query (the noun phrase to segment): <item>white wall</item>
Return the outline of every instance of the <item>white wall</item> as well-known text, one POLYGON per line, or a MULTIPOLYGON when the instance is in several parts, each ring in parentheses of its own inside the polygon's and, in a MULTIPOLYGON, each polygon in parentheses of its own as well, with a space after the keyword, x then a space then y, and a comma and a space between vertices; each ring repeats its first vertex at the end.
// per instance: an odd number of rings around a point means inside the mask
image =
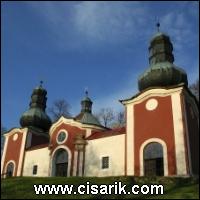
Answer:
POLYGON ((88 140, 88 144, 86 145, 85 166, 85 171, 84 176, 115 176, 124 175, 125 173, 124 167, 125 165, 125 138, 125 134, 121 134, 116 136, 106 137, 102 138, 93 140, 88 140), (109 168, 107 169, 101 169, 101 158, 105 156, 109 156, 109 168))
POLYGON ((23 172, 23 176, 48 176, 49 170, 49 162, 50 158, 49 155, 49 151, 48 147, 44 147, 46 148, 36 149, 38 150, 27 151, 25 152, 24 167, 23 172), (33 175, 33 166, 36 165, 37 165, 37 174, 35 175, 33 175))
POLYGON ((184 132, 184 127, 183 120, 181 103, 181 99, 180 92, 176 92, 178 93, 173 93, 171 97, 172 101, 173 122, 174 126, 174 131, 175 145, 176 159, 177 175, 187 175, 186 158, 186 151, 184 141, 185 143, 184 132))
POLYGON ((134 146, 134 137, 135 139, 134 133, 135 135, 134 128, 135 124, 134 123, 134 108, 132 103, 127 105, 126 106, 127 114, 126 118, 127 117, 126 121, 127 121, 126 125, 127 135, 126 143, 128 144, 126 145, 127 151, 127 175, 132 176, 134 175, 134 165, 135 161, 134 154, 135 149, 134 146))

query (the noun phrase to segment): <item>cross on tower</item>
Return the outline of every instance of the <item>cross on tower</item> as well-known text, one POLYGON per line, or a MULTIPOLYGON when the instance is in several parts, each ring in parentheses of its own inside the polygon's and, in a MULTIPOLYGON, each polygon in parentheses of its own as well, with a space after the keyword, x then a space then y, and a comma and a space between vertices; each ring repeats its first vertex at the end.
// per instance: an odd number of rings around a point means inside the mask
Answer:
POLYGON ((41 79, 40 83, 40 87, 42 87, 43 81, 41 79))
POLYGON ((160 29, 159 31, 160 23, 158 21, 156 25, 157 26, 157 30, 159 33, 160 29))

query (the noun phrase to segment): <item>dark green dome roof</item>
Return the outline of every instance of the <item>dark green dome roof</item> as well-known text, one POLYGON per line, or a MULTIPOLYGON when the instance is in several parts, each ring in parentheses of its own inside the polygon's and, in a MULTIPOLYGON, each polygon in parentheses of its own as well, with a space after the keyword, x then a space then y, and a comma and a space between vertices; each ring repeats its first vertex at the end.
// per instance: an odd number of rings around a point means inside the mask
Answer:
POLYGON ((33 91, 33 94, 46 95, 47 93, 47 91, 41 86, 36 87, 33 91))
POLYGON ((81 112, 80 114, 75 117, 75 120, 85 124, 89 124, 93 125, 102 126, 98 120, 92 113, 86 112, 81 112))
POLYGON ((168 35, 164 34, 165 33, 157 32, 152 38, 150 42, 149 53, 149 63, 150 65, 148 69, 144 71, 144 73, 139 76, 138 83, 139 90, 141 91, 147 88, 151 87, 168 86, 177 85, 181 83, 188 84, 186 72, 182 69, 178 67, 173 64, 174 60, 174 57, 172 52, 173 50, 173 46, 168 35))
POLYGON ((88 92, 86 90, 86 95, 81 102, 81 112, 75 117, 75 121, 76 120, 82 123, 86 124, 90 124, 100 126, 102 126, 98 120, 92 113, 92 106, 93 102, 91 100, 88 96, 88 92))
POLYGON ((169 39, 169 36, 165 33, 158 31, 160 32, 158 32, 152 36, 151 41, 150 39, 151 44, 152 42, 160 39, 167 38, 169 39))
POLYGON ((92 102, 90 98, 86 96, 87 97, 84 97, 82 101, 85 101, 92 102))
POLYGON ((48 131, 51 125, 51 120, 45 112, 40 108, 30 108, 28 111, 24 112, 20 120, 20 123, 22 127, 29 127, 31 126, 39 128, 45 131, 48 131))
POLYGON ((47 132, 49 129, 52 123, 51 120, 47 114, 45 113, 46 105, 47 98, 46 97, 47 92, 40 84, 40 86, 35 88, 31 96, 30 109, 23 113, 23 114, 20 119, 20 123, 22 127, 33 127, 41 129, 43 132, 47 132))
POLYGON ((140 91, 145 89, 149 87, 162 86, 179 85, 177 84, 183 83, 188 84, 186 72, 182 69, 169 62, 160 62, 162 63, 158 63, 153 66, 149 68, 140 76, 138 81, 139 89, 140 91))

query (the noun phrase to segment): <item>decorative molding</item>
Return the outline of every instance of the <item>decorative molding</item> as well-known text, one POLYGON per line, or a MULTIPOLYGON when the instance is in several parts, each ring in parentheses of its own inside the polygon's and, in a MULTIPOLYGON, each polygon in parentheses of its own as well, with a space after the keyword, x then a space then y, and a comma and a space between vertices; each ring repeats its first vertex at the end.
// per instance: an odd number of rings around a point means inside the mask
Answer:
POLYGON ((83 173, 83 151, 79 151, 79 170, 78 170, 79 172, 79 176, 83 176, 82 171, 83 173))
POLYGON ((18 135, 19 134, 15 133, 12 139, 14 140, 12 141, 16 141, 18 139, 18 135))
POLYGON ((156 95, 157 96, 164 97, 178 92, 181 93, 183 89, 183 86, 182 86, 180 87, 179 87, 171 89, 157 89, 159 88, 154 89, 150 89, 146 91, 138 96, 132 99, 128 100, 123 100, 122 102, 124 105, 133 104, 131 103, 138 104, 150 97, 152 97, 156 95))
POLYGON ((163 160, 164 164, 163 162, 164 168, 164 176, 168 176, 168 160, 167 147, 166 143, 162 140, 158 138, 151 138, 149 139, 142 143, 142 144, 140 148, 140 176, 144 176, 144 163, 143 152, 146 145, 153 142, 156 142, 162 145, 163 149, 163 160))
POLYGON ((69 135, 67 131, 68 130, 63 129, 59 130, 59 133, 57 135, 56 140, 57 144, 62 144, 66 142, 68 138, 68 134, 69 135), (59 142, 58 139, 58 138, 62 131, 63 132, 65 133, 65 139, 63 141, 59 142))
POLYGON ((8 165, 11 163, 13 163, 14 168, 13 166, 13 172, 12 176, 16 175, 15 174, 16 166, 16 164, 14 160, 9 160, 6 164, 5 166, 4 173, 6 173, 8 165))
POLYGON ((145 106, 148 111, 151 111, 156 109, 158 105, 158 101, 156 99, 152 98, 147 101, 145 106))
POLYGON ((78 155, 78 151, 74 151, 74 157, 73 170, 73 176, 76 176, 77 170, 77 165, 78 155))
POLYGON ((190 143, 189 135, 188 124, 187 113, 186 109, 185 98, 184 99, 182 94, 181 98, 182 106, 182 113, 185 124, 185 133, 186 139, 185 137, 186 141, 187 149, 186 153, 187 151, 188 163, 189 173, 190 175, 194 175, 192 169, 192 162, 191 158, 190 143))
POLYGON ((49 131, 49 135, 51 136, 53 132, 54 132, 56 128, 60 126, 61 124, 72 125, 70 126, 75 126, 83 130, 88 129, 86 128, 95 129, 104 130, 104 128, 103 127, 95 126, 96 125, 83 124, 79 122, 74 120, 75 119, 68 119, 62 116, 61 116, 59 120, 54 123, 51 127, 49 131))
POLYGON ((171 98, 172 100, 172 105, 173 121, 174 131, 175 147, 176 159, 177 175, 187 175, 186 162, 185 146, 184 139, 184 133, 183 120, 181 104, 180 93, 177 92, 177 93, 172 94, 171 98))
POLYGON ((72 155, 70 150, 67 146, 63 145, 58 145, 60 146, 56 147, 52 153, 50 160, 50 165, 49 170, 50 170, 49 172, 50 176, 53 176, 52 173, 53 166, 54 156, 57 151, 57 150, 62 149, 66 150, 68 154, 68 165, 67 174, 69 178, 70 174, 71 164, 72 159, 72 155))
POLYGON ((134 171, 135 156, 134 155, 134 108, 132 104, 128 104, 130 105, 127 105, 127 126, 126 130, 127 140, 127 171, 127 175, 133 175, 135 174, 134 171))
POLYGON ((6 152, 7 152, 8 140, 10 138, 6 137, 5 136, 5 141, 3 151, 1 162, 1 175, 3 172, 3 170, 5 163, 4 164, 5 160, 6 152))
POLYGON ((18 166, 17 172, 17 176, 21 176, 22 173, 23 163, 25 152, 26 139, 28 132, 28 128, 25 128, 23 133, 21 134, 23 134, 22 139, 20 152, 18 166))
POLYGON ((26 131, 27 131, 28 128, 12 128, 14 129, 10 129, 12 130, 4 134, 4 137, 8 137, 16 133, 16 132, 19 133, 17 132, 24 133, 26 131))

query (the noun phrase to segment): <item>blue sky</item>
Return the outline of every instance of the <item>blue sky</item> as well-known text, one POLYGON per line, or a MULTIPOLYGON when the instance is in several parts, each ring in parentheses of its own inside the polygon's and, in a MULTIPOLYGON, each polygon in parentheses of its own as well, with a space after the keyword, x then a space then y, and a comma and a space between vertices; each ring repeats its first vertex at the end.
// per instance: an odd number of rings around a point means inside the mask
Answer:
POLYGON ((93 101, 93 113, 97 112, 101 107, 110 107, 117 111, 124 108, 117 100, 127 98, 134 95, 138 92, 137 79, 140 74, 148 67, 148 48, 151 37, 156 33, 155 18, 158 17, 161 25, 160 30, 168 34, 173 42, 174 47, 175 65, 182 67, 187 72, 189 83, 195 82, 199 75, 199 14, 197 1, 161 2, 157 1, 151 2, 128 2, 124 1, 112 2, 55 2, 51 1, 43 2, 4 2, 1 3, 1 59, 1 76, 2 80, 1 92, 2 124, 8 129, 15 127, 19 127, 19 119, 23 112, 28 109, 32 90, 39 85, 39 81, 43 80, 48 93, 47 107, 51 106, 56 99, 66 99, 71 106, 71 112, 73 116, 79 113, 80 109, 80 102, 84 95, 84 89, 87 87, 89 91, 89 95, 93 101))

